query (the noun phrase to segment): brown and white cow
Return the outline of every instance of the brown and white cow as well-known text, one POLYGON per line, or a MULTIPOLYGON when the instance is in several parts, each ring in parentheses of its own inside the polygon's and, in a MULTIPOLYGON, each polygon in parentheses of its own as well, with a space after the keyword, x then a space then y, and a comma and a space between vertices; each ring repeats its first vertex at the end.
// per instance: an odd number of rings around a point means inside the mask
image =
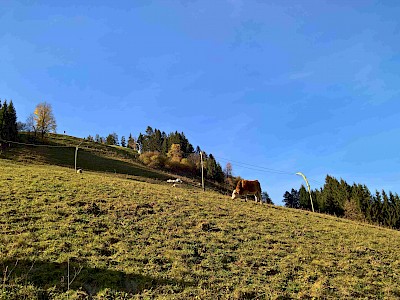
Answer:
POLYGON ((247 195, 253 195, 255 196, 255 200, 257 203, 258 199, 262 204, 261 191, 261 186, 258 180, 240 180, 237 184, 236 188, 233 192, 232 195, 232 199, 234 199, 242 195, 246 197, 246 202, 247 200, 247 195))

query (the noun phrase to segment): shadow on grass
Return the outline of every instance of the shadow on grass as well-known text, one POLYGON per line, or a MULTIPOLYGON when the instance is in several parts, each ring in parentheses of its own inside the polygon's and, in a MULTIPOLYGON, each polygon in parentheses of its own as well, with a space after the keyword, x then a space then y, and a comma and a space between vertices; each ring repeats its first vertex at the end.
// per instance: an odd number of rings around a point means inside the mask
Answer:
MULTIPOLYGON (((147 289, 156 289, 165 286, 169 286, 175 290, 183 290, 187 287, 196 285, 192 282, 187 282, 170 279, 157 278, 138 274, 130 274, 119 271, 88 267, 86 263, 82 262, 72 261, 69 265, 69 274, 70 290, 82 291, 86 292, 88 296, 94 296, 100 291, 107 288, 119 292, 134 294, 138 294, 147 289)), ((13 284, 26 285, 32 285, 40 291, 41 298, 46 299, 46 290, 50 289, 54 292, 59 293, 65 293, 68 289, 68 263, 60 263, 45 261, 15 260, 6 260, 0 262, 1 270, 4 276, 3 283, 12 286, 13 284)))
MULTIPOLYGON (((84 170, 116 173, 161 180, 165 180, 171 177, 160 172, 154 171, 148 168, 122 160, 103 155, 94 151, 90 151, 81 149, 78 151, 77 162, 77 167, 84 170)), ((23 146, 16 146, 3 153, 4 158, 13 159, 24 161, 32 161, 39 162, 67 167, 74 168, 75 164, 75 149, 71 148, 54 148, 23 146)))

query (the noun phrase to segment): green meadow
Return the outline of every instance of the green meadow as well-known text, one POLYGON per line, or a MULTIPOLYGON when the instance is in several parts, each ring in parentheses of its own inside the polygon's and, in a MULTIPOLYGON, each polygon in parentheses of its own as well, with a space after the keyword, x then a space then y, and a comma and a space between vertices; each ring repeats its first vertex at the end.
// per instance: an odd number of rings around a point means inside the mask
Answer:
POLYGON ((89 171, 77 175, 71 167, 31 163, 0 159, 0 299, 393 299, 400 298, 400 232, 320 214, 274 206, 257 204, 252 201, 236 200, 213 191, 204 192, 191 184, 173 187, 165 182, 164 177, 151 176, 151 181, 139 176, 89 171))

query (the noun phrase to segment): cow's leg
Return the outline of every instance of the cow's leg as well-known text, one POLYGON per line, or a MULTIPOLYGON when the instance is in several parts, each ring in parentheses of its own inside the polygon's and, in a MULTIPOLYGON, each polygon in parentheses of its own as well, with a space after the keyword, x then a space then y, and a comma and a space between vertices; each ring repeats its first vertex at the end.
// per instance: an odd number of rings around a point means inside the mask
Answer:
POLYGON ((260 194, 256 193, 255 196, 255 202, 257 203, 259 199, 260 203, 262 203, 262 199, 260 194))

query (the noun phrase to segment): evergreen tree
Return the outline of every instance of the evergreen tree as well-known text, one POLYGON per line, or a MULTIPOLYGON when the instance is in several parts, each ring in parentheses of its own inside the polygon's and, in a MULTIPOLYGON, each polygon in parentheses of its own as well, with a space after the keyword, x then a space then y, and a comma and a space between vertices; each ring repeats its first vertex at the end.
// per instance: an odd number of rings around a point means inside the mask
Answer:
POLYGON ((284 202, 286 207, 293 208, 299 208, 299 193, 297 190, 293 189, 292 188, 291 192, 286 191, 284 195, 282 196, 284 197, 283 202, 284 202))
POLYGON ((354 203, 355 206, 358 206, 365 219, 371 221, 370 211, 371 207, 371 194, 367 187, 360 184, 356 184, 354 183, 351 189, 350 201, 354 203))
POLYGON ((126 141, 124 136, 122 136, 121 139, 121 145, 122 147, 126 147, 126 141))
POLYGON ((206 177, 212 180, 214 180, 218 182, 223 182, 224 180, 224 174, 222 170, 222 168, 219 163, 217 163, 215 159, 211 153, 208 158, 206 160, 206 169, 205 167, 206 173, 206 177))
POLYGON ((162 135, 161 153, 164 155, 167 155, 168 151, 168 143, 167 136, 164 131, 162 134, 162 135))
POLYGON ((146 129, 146 135, 149 136, 153 135, 154 132, 151 126, 148 126, 146 129))
POLYGON ((296 209, 300 208, 299 197, 299 191, 298 191, 294 189, 292 189, 291 192, 292 197, 293 201, 293 208, 298 208, 296 209))
POLYGON ((12 101, 12 99, 8 105, 6 100, 5 99, 3 105, 0 100, 0 137, 2 140, 11 141, 17 141, 18 135, 18 130, 16 110, 15 109, 12 101))
POLYGON ((153 151, 161 152, 162 148, 163 141, 162 140, 162 134, 160 130, 156 129, 154 133, 153 141, 154 147, 153 145, 154 149, 153 151))
POLYGON ((143 133, 140 133, 137 140, 137 144, 139 144, 139 148, 143 151, 147 151, 144 149, 146 149, 144 143, 145 145, 145 139, 143 135, 141 134, 143 133))
POLYGON ((370 196, 366 196, 366 192, 362 185, 353 184, 351 187, 349 196, 350 198, 345 207, 345 217, 351 219, 361 221, 368 220, 367 216, 367 212, 370 199, 369 200, 370 196))
POLYGON ((189 141, 186 137, 183 132, 180 135, 181 144, 181 148, 184 153, 185 157, 186 157, 190 154, 194 152, 194 148, 193 147, 189 142, 189 141))
POLYGON ((399 221, 400 215, 400 205, 398 195, 391 192, 389 192, 389 201, 391 206, 392 214, 391 227, 394 228, 398 229, 397 225, 399 221))
POLYGON ((389 198, 385 191, 383 189, 382 191, 382 198, 383 202, 381 207, 381 211, 380 218, 381 216, 380 223, 383 225, 389 227, 393 227, 393 213, 391 208, 391 204, 389 202, 389 198))
POLYGON ((309 193, 308 192, 304 186, 305 185, 301 185, 301 186, 299 190, 299 206, 301 209, 310 210, 312 209, 310 199, 309 193))
POLYGON ((118 136, 115 132, 113 133, 108 135, 106 139, 106 144, 109 145, 118 145, 118 136))
POLYGON ((0 109, 0 138, 4 140, 8 140, 6 138, 6 122, 7 106, 7 102, 5 99, 4 102, 0 109))
POLYGON ((265 203, 274 205, 274 204, 268 193, 265 191, 263 192, 262 193, 262 198, 265 203))
POLYGON ((133 139, 132 134, 130 134, 128 140, 127 147, 132 149, 137 150, 136 142, 134 138, 133 139))
POLYGON ((17 118, 16 111, 13 104, 12 100, 11 100, 7 108, 5 118, 6 138, 11 141, 16 141, 18 136, 17 118))
POLYGON ((196 146, 195 152, 196 154, 200 154, 201 150, 199 146, 196 146))
POLYGON ((325 210, 325 206, 322 195, 322 189, 317 189, 312 191, 311 192, 311 193, 313 201, 314 209, 315 211, 324 212, 325 210))
POLYGON ((344 213, 344 198, 342 198, 342 190, 340 189, 340 185, 339 181, 335 179, 335 178, 328 175, 326 177, 326 181, 323 189, 323 193, 322 196, 324 197, 325 207, 325 211, 329 214, 335 215, 338 216, 342 216, 344 213))
POLYGON ((372 200, 371 211, 370 213, 372 222, 377 224, 382 225, 380 216, 382 209, 382 200, 380 192, 376 190, 374 196, 372 196, 372 200))

